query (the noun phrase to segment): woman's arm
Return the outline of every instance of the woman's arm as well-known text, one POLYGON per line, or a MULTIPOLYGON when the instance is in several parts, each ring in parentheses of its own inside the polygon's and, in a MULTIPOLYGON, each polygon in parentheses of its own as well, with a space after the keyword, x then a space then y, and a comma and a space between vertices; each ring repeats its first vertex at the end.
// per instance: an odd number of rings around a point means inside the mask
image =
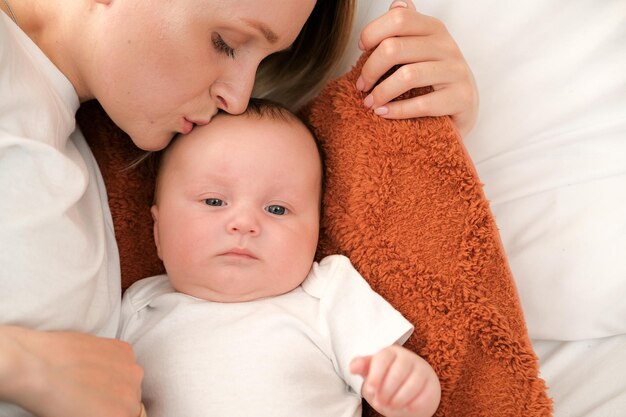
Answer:
POLYGON ((357 87, 364 91, 372 90, 363 103, 382 117, 396 119, 427 116, 450 115, 462 135, 467 134, 475 124, 478 113, 478 94, 473 75, 460 50, 443 23, 436 19, 417 12, 411 0, 402 1, 398 0, 392 3, 388 12, 367 25, 360 34, 359 47, 363 50, 374 50, 363 67, 361 76, 357 82, 357 87), (412 88, 432 86, 434 91, 425 95, 409 99, 389 102, 412 88), (393 74, 372 89, 381 76, 395 66, 399 66, 393 74))
POLYGON ((140 413, 142 369, 136 364, 132 350, 127 343, 112 339, 105 339, 79 333, 65 332, 42 332, 14 326, 0 326, 0 400, 15 404, 40 417, 103 417, 118 416, 137 417, 140 413))

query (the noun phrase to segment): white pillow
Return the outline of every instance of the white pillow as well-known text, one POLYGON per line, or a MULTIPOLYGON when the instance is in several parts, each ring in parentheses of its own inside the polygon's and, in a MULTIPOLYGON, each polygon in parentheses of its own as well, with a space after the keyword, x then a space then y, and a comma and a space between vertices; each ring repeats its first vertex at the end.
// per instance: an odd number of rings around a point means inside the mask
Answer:
MULTIPOLYGON (((531 337, 535 339, 578 340, 626 333, 626 200, 626 4, 620 0, 591 1, 537 0, 511 2, 451 0, 416 0, 417 10, 442 19, 459 45, 475 74, 481 98, 481 112, 477 125, 465 141, 489 198, 517 284, 531 337)), ((391 2, 360 0, 353 40, 365 23, 385 12, 391 2)), ((359 49, 354 48, 346 55, 343 70, 358 57, 359 49)))

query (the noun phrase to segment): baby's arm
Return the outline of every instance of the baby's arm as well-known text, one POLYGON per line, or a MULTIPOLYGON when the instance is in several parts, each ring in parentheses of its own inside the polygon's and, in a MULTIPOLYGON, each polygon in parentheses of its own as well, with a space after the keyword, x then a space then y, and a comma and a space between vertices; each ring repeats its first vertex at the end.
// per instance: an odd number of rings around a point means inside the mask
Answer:
POLYGON ((388 417, 431 417, 438 408, 441 392, 439 380, 432 367, 422 358, 413 352, 399 345, 392 345, 371 356, 358 357, 352 360, 349 370, 354 374, 361 375, 364 379, 362 390, 362 395, 378 412, 388 417))

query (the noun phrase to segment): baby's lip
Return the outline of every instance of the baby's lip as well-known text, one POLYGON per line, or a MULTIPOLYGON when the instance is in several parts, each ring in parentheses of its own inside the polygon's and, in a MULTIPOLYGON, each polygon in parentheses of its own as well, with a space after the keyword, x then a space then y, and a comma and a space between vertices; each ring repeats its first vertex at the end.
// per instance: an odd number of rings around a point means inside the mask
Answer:
POLYGON ((221 254, 223 256, 231 256, 245 258, 254 259, 258 259, 253 253, 248 250, 244 248, 233 248, 221 254))

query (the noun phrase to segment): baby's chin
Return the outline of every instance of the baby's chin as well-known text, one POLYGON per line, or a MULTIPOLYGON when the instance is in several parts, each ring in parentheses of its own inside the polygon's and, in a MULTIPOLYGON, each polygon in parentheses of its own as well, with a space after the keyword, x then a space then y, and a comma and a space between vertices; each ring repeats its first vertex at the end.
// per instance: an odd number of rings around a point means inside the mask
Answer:
POLYGON ((298 287, 298 284, 291 288, 265 289, 233 288, 227 285, 216 288, 205 286, 194 286, 190 285, 184 286, 178 286, 174 285, 175 290, 195 298, 213 302, 224 303, 241 303, 279 296, 289 292, 298 287))

